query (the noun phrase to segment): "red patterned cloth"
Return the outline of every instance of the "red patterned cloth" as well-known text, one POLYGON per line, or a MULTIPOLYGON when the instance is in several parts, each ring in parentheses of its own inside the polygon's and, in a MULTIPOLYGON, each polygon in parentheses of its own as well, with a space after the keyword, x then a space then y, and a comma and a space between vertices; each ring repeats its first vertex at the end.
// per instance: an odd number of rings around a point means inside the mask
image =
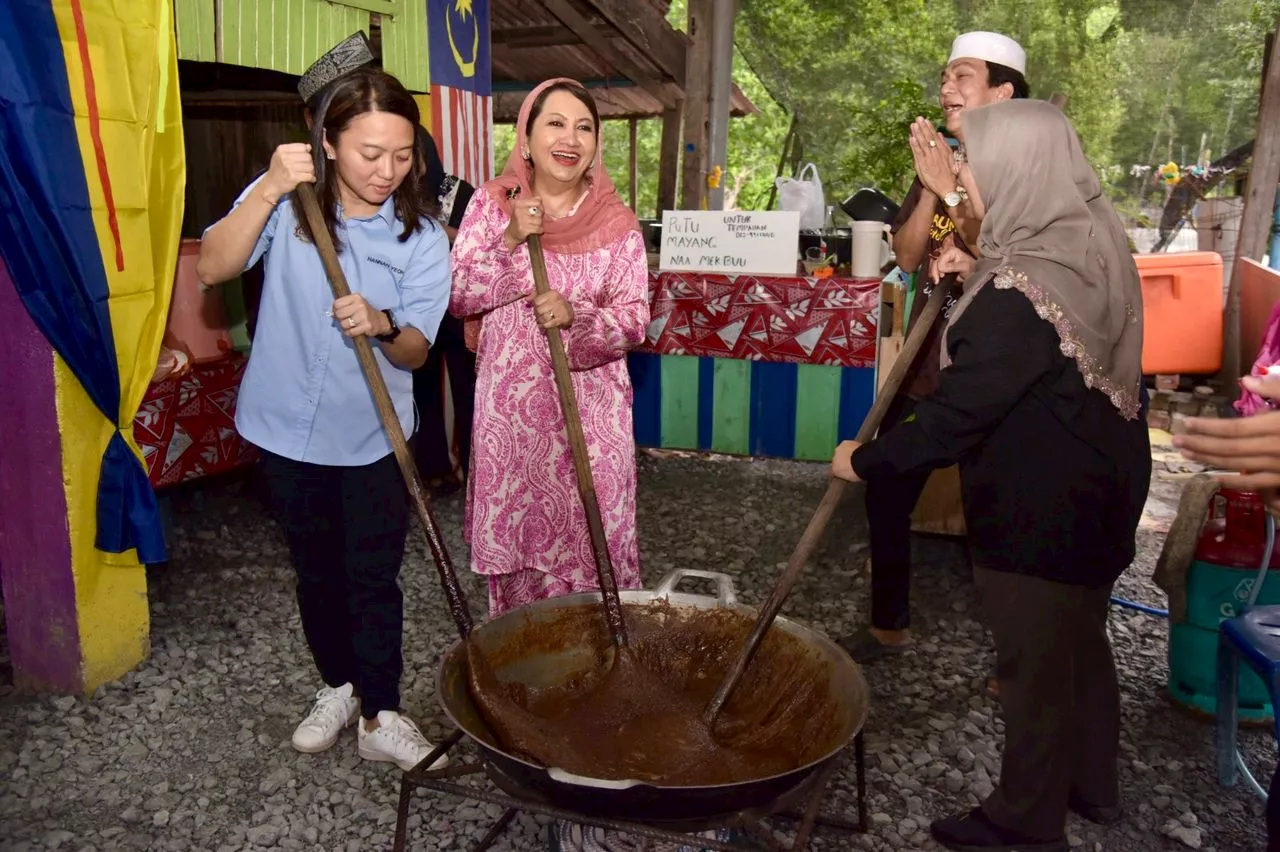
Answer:
POLYGON ((242 439, 236 430, 234 420, 239 384, 248 359, 238 353, 216 361, 193 364, 189 373, 153 384, 148 390, 134 423, 134 434, 146 461, 149 479, 156 489, 206 476, 226 472, 253 462, 258 456, 257 449, 242 439))
POLYGON ((645 343, 638 349, 654 353, 863 368, 875 366, 880 279, 773 277, 664 272, 649 271, 651 317, 645 343))

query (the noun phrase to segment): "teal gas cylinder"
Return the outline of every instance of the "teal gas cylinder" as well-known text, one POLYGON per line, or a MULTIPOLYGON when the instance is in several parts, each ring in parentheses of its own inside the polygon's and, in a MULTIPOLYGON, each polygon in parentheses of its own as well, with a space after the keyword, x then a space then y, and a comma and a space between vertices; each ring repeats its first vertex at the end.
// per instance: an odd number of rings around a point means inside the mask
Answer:
MULTIPOLYGON (((1214 500, 1187 577, 1187 620, 1171 626, 1168 650, 1169 692, 1177 703, 1212 716, 1216 709, 1216 674, 1219 623, 1236 615, 1251 594, 1265 547, 1264 509, 1259 497, 1253 493, 1222 489, 1214 500)), ((1240 721, 1268 723, 1274 714, 1263 681, 1247 666, 1239 666, 1238 711, 1240 721)), ((1280 551, 1274 554, 1267 577, 1256 603, 1260 605, 1280 604, 1280 551)))

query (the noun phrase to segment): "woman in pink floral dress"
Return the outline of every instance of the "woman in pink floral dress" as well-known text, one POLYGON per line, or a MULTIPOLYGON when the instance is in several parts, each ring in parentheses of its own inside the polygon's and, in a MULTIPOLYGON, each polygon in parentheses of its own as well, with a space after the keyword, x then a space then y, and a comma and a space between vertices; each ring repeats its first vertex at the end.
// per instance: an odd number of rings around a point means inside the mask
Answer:
POLYGON ((555 326, 562 330, 614 570, 619 588, 638 588, 640 579, 635 519, 636 470, 632 420, 632 392, 625 354, 643 340, 649 316, 645 249, 636 217, 620 199, 601 162, 598 111, 588 92, 573 80, 557 79, 541 84, 525 101, 518 120, 516 145, 501 176, 476 193, 461 224, 453 251, 452 314, 480 320, 472 469, 468 485, 465 530, 474 571, 488 577, 491 617, 535 600, 599 588, 595 565, 544 330, 555 326), (535 298, 527 240, 530 234, 541 234, 551 292, 535 298))

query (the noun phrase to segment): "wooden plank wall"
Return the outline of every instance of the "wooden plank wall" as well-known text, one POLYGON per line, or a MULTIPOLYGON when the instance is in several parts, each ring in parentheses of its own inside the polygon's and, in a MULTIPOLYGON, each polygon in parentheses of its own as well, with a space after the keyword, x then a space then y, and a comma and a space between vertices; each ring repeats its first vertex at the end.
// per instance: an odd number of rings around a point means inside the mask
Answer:
POLYGON ((256 175, 268 166, 272 152, 281 143, 306 140, 301 106, 292 102, 272 103, 206 104, 194 103, 184 105, 184 128, 187 168, 184 219, 181 232, 184 238, 200 238, 204 229, 225 215, 238 195, 256 175))
MULTIPOLYGON (((356 31, 371 32, 371 12, 329 0, 174 0, 179 59, 222 63, 273 70, 298 75, 327 50, 356 31)), ((380 17, 384 69, 398 77, 410 91, 427 92, 430 87, 427 55, 426 0, 397 0, 397 13, 380 17)))

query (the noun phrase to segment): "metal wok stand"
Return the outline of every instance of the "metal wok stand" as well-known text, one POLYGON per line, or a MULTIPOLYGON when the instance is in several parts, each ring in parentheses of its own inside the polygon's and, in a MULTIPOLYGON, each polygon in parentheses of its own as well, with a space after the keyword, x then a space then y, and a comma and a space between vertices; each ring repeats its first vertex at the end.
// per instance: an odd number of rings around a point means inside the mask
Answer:
POLYGON ((469 800, 496 804, 506 809, 473 848, 475 852, 488 850, 519 812, 524 812, 601 828, 647 839, 720 852, 738 852, 763 848, 780 852, 801 852, 808 849, 814 830, 820 827, 843 833, 866 833, 867 825, 864 740, 861 730, 849 746, 811 779, 801 798, 802 810, 756 810, 739 812, 726 819, 722 827, 743 829, 757 845, 721 841, 647 824, 592 816, 499 792, 492 780, 488 778, 489 789, 459 783, 455 780, 489 772, 485 762, 452 764, 439 770, 428 769, 434 762, 451 751, 464 737, 463 731, 457 730, 435 747, 431 753, 401 778, 393 852, 406 852, 409 810, 413 790, 420 788, 469 800), (831 778, 848 749, 852 747, 856 783, 857 821, 821 814, 821 810, 831 778), (790 846, 781 843, 766 824, 766 819, 799 823, 790 846))

